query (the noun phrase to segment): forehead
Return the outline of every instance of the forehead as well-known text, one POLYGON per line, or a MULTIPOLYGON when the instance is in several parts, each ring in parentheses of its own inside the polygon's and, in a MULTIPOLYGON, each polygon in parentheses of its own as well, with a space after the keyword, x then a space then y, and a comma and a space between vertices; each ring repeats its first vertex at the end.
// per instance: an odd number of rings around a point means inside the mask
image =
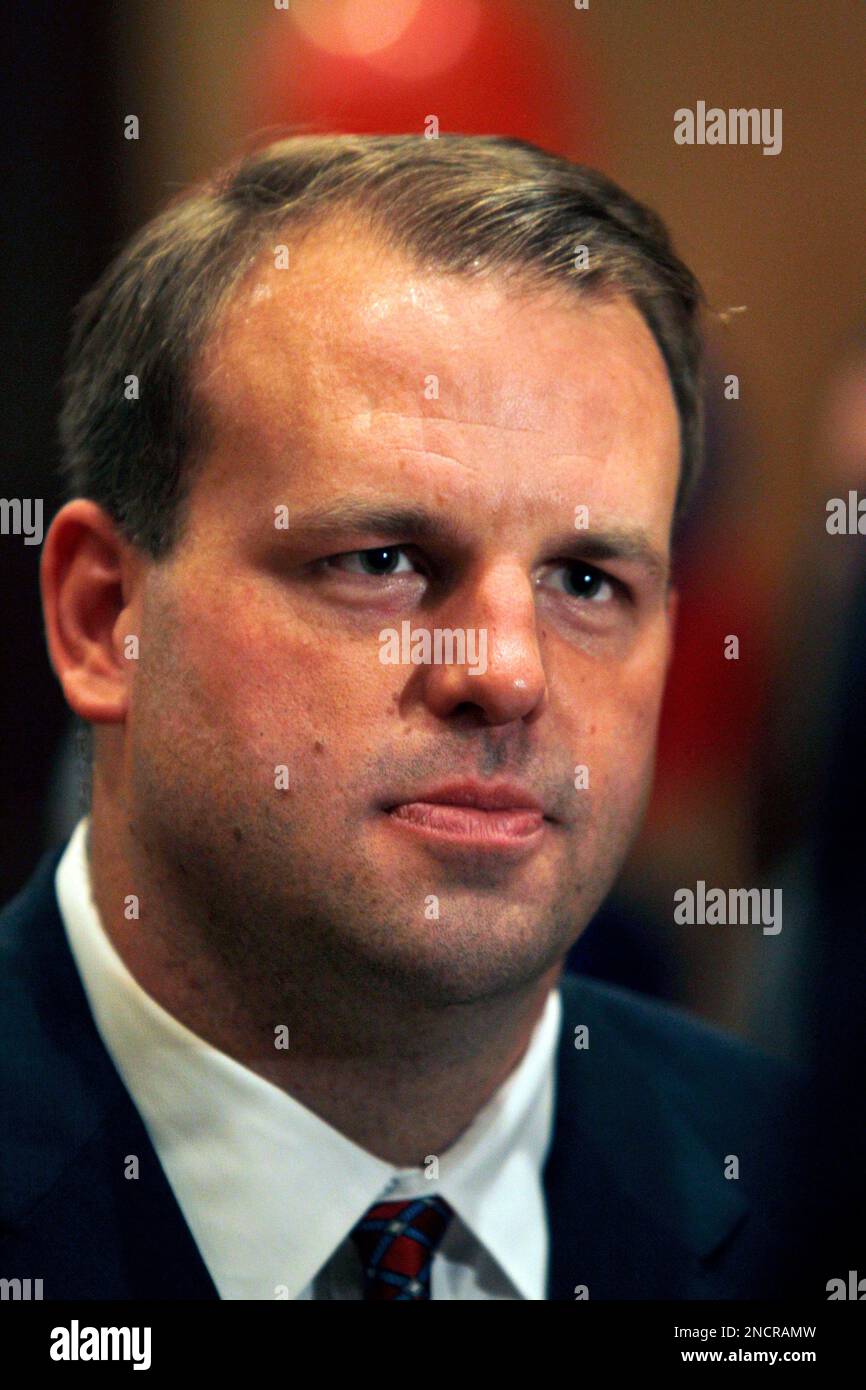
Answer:
POLYGON ((566 485, 570 466, 591 472, 595 500, 607 507, 624 486, 663 512, 673 500, 679 456, 679 421, 665 365, 649 329, 636 307, 622 295, 582 297, 558 289, 540 290, 516 278, 455 276, 421 268, 349 219, 335 220, 306 232, 298 243, 288 236, 288 267, 279 269, 270 248, 246 276, 202 355, 195 386, 206 407, 216 454, 255 459, 261 482, 303 457, 303 476, 292 476, 293 489, 322 483, 317 467, 327 462, 328 477, 346 482, 354 463, 412 462, 455 464, 462 479, 491 465, 490 485, 501 491, 510 481, 528 496, 566 485))

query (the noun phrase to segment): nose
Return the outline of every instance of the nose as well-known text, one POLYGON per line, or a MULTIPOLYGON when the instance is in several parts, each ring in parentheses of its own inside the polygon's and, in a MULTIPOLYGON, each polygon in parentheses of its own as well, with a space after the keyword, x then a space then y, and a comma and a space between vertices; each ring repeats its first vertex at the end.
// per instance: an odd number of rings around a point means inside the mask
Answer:
POLYGON ((532 583, 528 575, 513 565, 498 565, 450 595, 449 603, 437 612, 436 621, 443 630, 451 630, 463 638, 452 644, 452 651, 467 658, 424 667, 423 690, 428 709, 444 720, 458 711, 478 710, 485 723, 498 726, 521 719, 531 724, 542 714, 548 703, 547 681, 540 647, 532 583))

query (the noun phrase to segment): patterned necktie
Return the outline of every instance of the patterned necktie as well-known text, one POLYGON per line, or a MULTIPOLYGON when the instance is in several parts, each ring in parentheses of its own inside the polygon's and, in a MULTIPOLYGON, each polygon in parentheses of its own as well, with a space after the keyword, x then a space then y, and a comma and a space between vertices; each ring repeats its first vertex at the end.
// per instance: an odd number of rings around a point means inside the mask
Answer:
POLYGON ((412 1301, 430 1299, 430 1277, 433 1258, 453 1213, 448 1203, 438 1195, 405 1201, 382 1202, 373 1205, 350 1233, 361 1259, 364 1276, 364 1301, 387 1300, 412 1301))

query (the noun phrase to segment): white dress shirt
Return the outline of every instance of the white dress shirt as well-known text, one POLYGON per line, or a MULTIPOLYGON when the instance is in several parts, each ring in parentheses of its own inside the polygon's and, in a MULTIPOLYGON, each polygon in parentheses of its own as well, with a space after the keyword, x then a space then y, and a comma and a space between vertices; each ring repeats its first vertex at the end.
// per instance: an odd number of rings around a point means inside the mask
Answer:
POLYGON ((522 1060, 457 1141, 439 1157, 439 1180, 430 1180, 422 1169, 398 1169, 362 1148, 281 1089, 194 1034, 143 990, 121 959, 105 931, 92 897, 87 850, 88 817, 81 818, 57 867, 55 885, 64 927, 98 1031, 139 1113, 209 1273, 222 1299, 362 1299, 361 1263, 348 1233, 374 1202, 440 1194, 455 1212, 432 1265, 432 1299, 544 1299, 548 1244, 542 1173, 553 1126, 556 1048, 561 1024, 561 994, 552 989, 522 1060))

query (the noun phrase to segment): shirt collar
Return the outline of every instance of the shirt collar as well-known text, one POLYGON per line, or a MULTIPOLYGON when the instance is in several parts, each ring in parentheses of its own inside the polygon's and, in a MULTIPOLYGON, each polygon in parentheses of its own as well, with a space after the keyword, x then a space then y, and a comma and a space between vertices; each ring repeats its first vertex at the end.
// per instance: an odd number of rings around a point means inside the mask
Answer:
POLYGON ((554 1101, 554 1060, 562 1020, 559 990, 552 990, 521 1061, 456 1142, 438 1158, 438 1179, 430 1180, 423 1169, 399 1169, 369 1153, 281 1089, 200 1038, 160 1006, 135 980, 106 934, 92 896, 86 845, 89 816, 77 825, 56 870, 56 892, 69 943, 101 1037, 140 1114, 190 1230, 223 1297, 262 1299, 299 1296, 372 1203, 438 1193, 447 1200, 469 1231, 496 1260, 524 1299, 544 1299, 548 1243, 542 1174, 552 1132, 554 1101))

